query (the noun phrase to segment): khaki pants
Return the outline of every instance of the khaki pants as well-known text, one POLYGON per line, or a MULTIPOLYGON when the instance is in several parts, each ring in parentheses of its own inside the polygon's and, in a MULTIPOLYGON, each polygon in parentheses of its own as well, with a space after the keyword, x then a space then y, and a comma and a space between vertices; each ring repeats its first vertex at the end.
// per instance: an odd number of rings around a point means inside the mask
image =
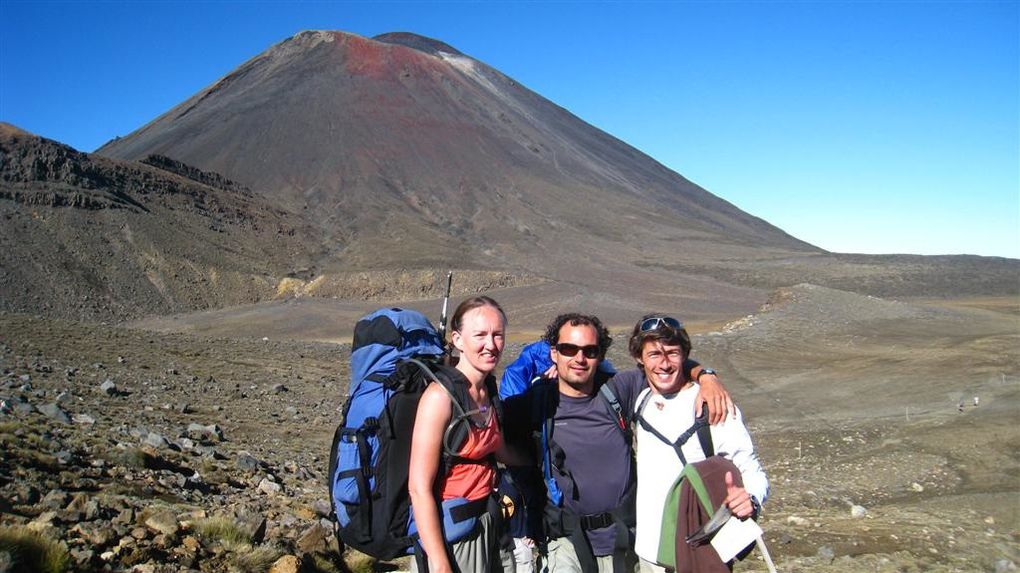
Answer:
MULTIPOLYGON (((500 553, 492 526, 492 517, 487 513, 481 516, 475 530, 465 538, 452 544, 452 551, 453 561, 451 565, 455 573, 501 573, 500 553)), ((417 560, 411 559, 411 573, 427 573, 418 571, 417 560)))
POLYGON ((514 538, 514 549, 512 552, 501 548, 500 553, 503 569, 503 573, 534 573, 535 567, 533 552, 532 547, 525 543, 522 538, 514 538))
MULTIPOLYGON (((580 563, 573 545, 568 538, 561 537, 549 541, 547 561, 543 566, 548 568, 548 573, 583 573, 580 563)), ((613 555, 595 557, 598 570, 598 573, 613 573, 613 555)), ((544 568, 539 567, 539 571, 546 573, 544 568)))

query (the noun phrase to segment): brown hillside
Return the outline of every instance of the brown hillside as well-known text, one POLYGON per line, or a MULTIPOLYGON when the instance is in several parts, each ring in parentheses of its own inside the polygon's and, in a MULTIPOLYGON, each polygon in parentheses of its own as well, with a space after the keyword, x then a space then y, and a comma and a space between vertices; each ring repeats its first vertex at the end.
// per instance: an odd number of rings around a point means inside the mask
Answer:
POLYGON ((182 311, 258 301, 273 296, 280 275, 307 262, 305 244, 315 244, 302 220, 267 203, 236 183, 157 157, 148 161, 163 167, 91 156, 20 130, 5 128, 0 135, 0 219, 0 300, 4 309, 40 311, 52 315, 96 319, 182 311))

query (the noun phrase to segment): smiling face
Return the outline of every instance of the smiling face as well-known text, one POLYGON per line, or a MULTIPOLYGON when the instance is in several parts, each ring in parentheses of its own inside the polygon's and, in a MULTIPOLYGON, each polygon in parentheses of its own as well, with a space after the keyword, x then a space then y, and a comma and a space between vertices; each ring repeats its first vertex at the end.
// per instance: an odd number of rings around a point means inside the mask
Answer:
POLYGON ((686 357, 680 345, 665 343, 661 340, 655 339, 648 339, 642 345, 641 354, 639 362, 645 374, 646 379, 654 392, 661 394, 671 394, 677 392, 684 387, 687 383, 683 375, 682 366, 686 357))
POLYGON ((451 335, 452 343, 460 353, 460 360, 456 367, 471 380, 477 375, 486 376, 496 368, 504 348, 505 340, 505 325, 503 315, 497 308, 488 305, 477 307, 464 313, 459 330, 454 330, 451 335))
POLYGON ((566 395, 573 396, 589 395, 593 390, 594 376, 600 362, 600 358, 587 358, 581 348, 594 346, 598 348, 599 338, 595 327, 589 324, 583 324, 575 326, 568 323, 560 327, 557 344, 573 345, 575 351, 572 357, 558 351, 555 345, 550 349, 550 357, 556 366, 559 382, 560 391, 566 395))

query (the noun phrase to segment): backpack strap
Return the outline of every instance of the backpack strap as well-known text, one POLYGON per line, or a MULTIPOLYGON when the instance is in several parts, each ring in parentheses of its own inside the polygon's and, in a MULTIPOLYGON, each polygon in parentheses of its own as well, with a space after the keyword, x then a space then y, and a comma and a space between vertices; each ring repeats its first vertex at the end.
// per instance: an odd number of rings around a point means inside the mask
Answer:
POLYGON ((708 423, 708 409, 706 404, 703 408, 702 416, 698 418, 703 421, 696 431, 699 443, 706 458, 714 456, 714 446, 712 440, 711 427, 708 423))
POLYGON ((499 396, 498 387, 495 377, 491 376, 488 376, 485 381, 487 390, 493 410, 497 418, 497 424, 502 434, 504 419, 504 406, 502 398, 499 396))
POLYGON ((684 467, 681 473, 681 479, 687 479, 696 495, 699 502, 707 514, 711 515, 715 512, 715 508, 712 503, 711 499, 706 486, 694 463, 684 467))
MULTIPOLYGON (((451 399, 452 409, 451 419, 446 428, 442 440, 442 470, 445 474, 454 464, 495 464, 495 457, 490 455, 478 460, 462 457, 457 452, 466 435, 458 435, 462 430, 464 424, 472 424, 470 417, 480 411, 477 409, 467 410, 466 406, 470 399, 467 388, 455 381, 449 367, 439 366, 434 370, 424 363, 416 359, 408 360, 418 365, 430 380, 444 389, 451 399)), ((498 424, 502 430, 502 403, 498 397, 494 378, 486 377, 486 386, 498 424)))
POLYGON ((332 481, 336 473, 338 462, 338 448, 344 429, 343 424, 339 424, 335 430, 332 442, 328 468, 327 491, 330 502, 330 518, 336 525, 336 512, 332 489, 333 485, 332 481))
POLYGON ((694 424, 685 431, 675 440, 670 440, 655 428, 644 418, 643 412, 653 392, 647 391, 637 407, 636 418, 641 427, 663 442, 672 447, 683 465, 688 466, 687 461, 681 449, 691 437, 697 434, 700 446, 706 458, 713 456, 714 451, 708 419, 708 407, 703 407, 701 415, 695 420, 694 424))
MULTIPOLYGON (((562 507, 562 492, 555 483, 555 479, 551 471, 553 466, 574 484, 575 481, 569 469, 564 466, 566 454, 553 438, 554 416, 548 411, 551 406, 550 402, 554 391, 558 392, 558 388, 550 382, 532 385, 537 395, 534 403, 538 408, 537 420, 541 426, 541 437, 540 450, 542 454, 542 469, 550 499, 557 507, 562 507)), ((630 419, 608 380, 600 384, 598 393, 607 408, 607 412, 613 421, 616 428, 620 431, 629 450, 633 453, 633 434, 630 423, 630 419)))
POLYGON ((562 457, 557 465, 553 460, 556 454, 553 450, 562 456, 562 450, 552 442, 554 423, 549 411, 556 407, 549 402, 557 398, 558 390, 549 380, 536 377, 528 391, 533 393, 534 398, 530 401, 531 409, 531 428, 535 428, 535 440, 540 457, 539 464, 549 503, 555 507, 562 507, 563 493, 556 483, 552 470, 553 466, 560 468, 562 464, 562 457))
POLYGON ((631 448, 633 443, 633 433, 631 427, 629 418, 621 405, 618 397, 607 380, 599 386, 599 392, 600 395, 608 406, 615 419, 617 427, 622 433, 628 448, 631 448))
MULTIPOLYGON (((594 515, 576 515, 563 504, 564 493, 556 482, 553 467, 569 482, 574 483, 573 494, 578 495, 575 480, 565 462, 566 454, 554 439, 555 416, 559 395, 558 384, 547 379, 534 384, 527 390, 535 396, 531 399, 531 426, 540 457, 539 465, 548 497, 543 520, 547 535, 566 537, 573 545, 582 573, 597 573, 598 568, 587 535, 588 531, 616 524, 616 548, 613 554, 614 570, 623 572, 623 549, 632 543, 630 536, 634 523, 633 506, 636 483, 634 476, 635 466, 632 462, 628 488, 623 496, 621 506, 611 511, 594 515)), ((599 387, 598 392, 601 398, 592 398, 603 402, 608 418, 622 435, 628 448, 633 456, 633 434, 630 427, 630 418, 613 388, 604 381, 599 387)))

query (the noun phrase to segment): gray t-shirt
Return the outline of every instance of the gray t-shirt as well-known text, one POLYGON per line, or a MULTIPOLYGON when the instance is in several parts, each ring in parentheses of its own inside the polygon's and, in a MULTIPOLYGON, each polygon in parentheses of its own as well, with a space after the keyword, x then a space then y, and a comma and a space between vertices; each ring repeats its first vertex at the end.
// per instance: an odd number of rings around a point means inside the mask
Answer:
MULTIPOLYGON (((619 506, 630 484, 632 458, 622 432, 615 422, 615 418, 606 401, 597 392, 591 396, 576 398, 560 395, 554 423, 553 440, 565 451, 564 466, 570 473, 571 478, 554 469, 554 476, 564 496, 564 504, 579 516, 600 514, 610 512, 619 506)), ((588 531, 588 537, 595 555, 612 555, 617 535, 614 524, 607 527, 588 531)), ((616 392, 623 412, 632 412, 638 389, 628 375, 619 380, 613 379, 608 382, 616 392)))
MULTIPOLYGON (((558 485, 564 495, 564 503, 578 515, 592 515, 611 511, 619 507, 630 484, 632 459, 621 431, 616 427, 606 401, 598 395, 597 389, 593 396, 572 399, 559 394, 559 406, 555 414, 554 440, 565 452, 564 466, 577 482, 576 493, 571 479, 552 469, 558 485)), ((541 428, 532 426, 536 395, 532 386, 519 395, 508 397, 506 401, 506 422, 509 438, 517 444, 530 443, 530 432, 541 428)), ((644 374, 640 369, 634 368, 619 372, 607 382, 616 392, 622 410, 628 417, 633 412, 638 394, 646 385, 644 374)), ((596 556, 613 554, 616 538, 615 524, 605 528, 589 531, 588 536, 596 556)), ((542 512, 529 505, 529 520, 540 519, 542 512)), ((684 366, 686 372, 698 363, 689 359, 684 366)))

